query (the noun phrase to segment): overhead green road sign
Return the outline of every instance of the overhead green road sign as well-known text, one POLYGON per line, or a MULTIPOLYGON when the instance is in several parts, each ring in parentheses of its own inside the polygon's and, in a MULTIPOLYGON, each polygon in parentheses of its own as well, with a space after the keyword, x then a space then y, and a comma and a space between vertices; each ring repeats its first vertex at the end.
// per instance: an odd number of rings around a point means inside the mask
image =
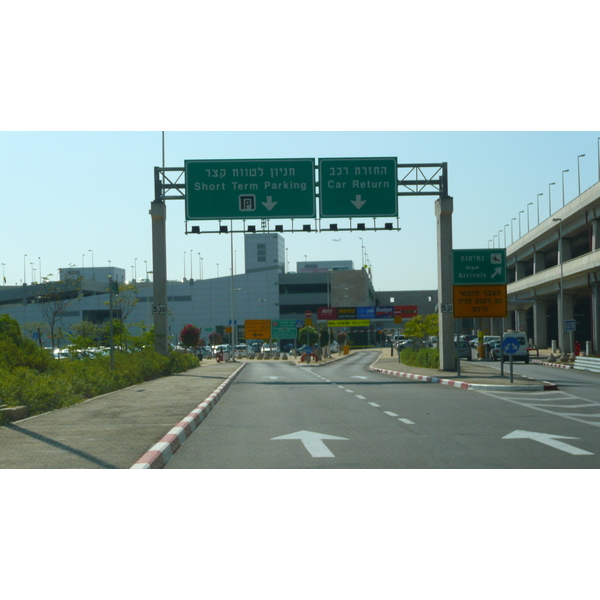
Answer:
POLYGON ((319 182, 320 216, 325 218, 354 217, 382 217, 397 216, 398 210, 397 158, 325 158, 319 160, 319 182))
POLYGON ((246 160, 185 160, 186 217, 189 220, 296 218, 314 218, 316 213, 315 182, 315 166, 314 159, 250 159, 246 160))
POLYGON ((453 285, 506 284, 507 280, 506 273, 506 249, 465 249, 463 250, 453 250, 453 285))

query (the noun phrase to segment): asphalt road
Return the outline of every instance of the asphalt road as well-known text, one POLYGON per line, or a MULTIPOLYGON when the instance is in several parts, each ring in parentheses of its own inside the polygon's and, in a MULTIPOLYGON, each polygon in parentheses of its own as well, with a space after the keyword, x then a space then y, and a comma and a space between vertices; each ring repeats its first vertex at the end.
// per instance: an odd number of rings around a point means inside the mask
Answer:
POLYGON ((342 361, 321 367, 298 367, 288 363, 256 362, 248 365, 227 391, 209 416, 168 463, 165 468, 216 468, 299 469, 322 468, 346 469, 425 468, 598 468, 600 464, 600 443, 597 418, 566 418, 559 411, 566 398, 554 392, 476 392, 448 386, 402 379, 368 371, 372 358, 368 353, 358 353, 342 361))

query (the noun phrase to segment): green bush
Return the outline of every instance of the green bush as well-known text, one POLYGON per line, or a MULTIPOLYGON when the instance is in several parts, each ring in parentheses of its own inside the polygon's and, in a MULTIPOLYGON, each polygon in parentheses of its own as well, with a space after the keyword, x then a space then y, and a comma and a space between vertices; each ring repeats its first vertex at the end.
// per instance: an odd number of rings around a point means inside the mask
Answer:
POLYGON ((440 362, 439 355, 439 348, 423 348, 418 350, 414 350, 410 348, 406 348, 401 351, 400 360, 404 365, 425 368, 430 368, 439 369, 440 362))

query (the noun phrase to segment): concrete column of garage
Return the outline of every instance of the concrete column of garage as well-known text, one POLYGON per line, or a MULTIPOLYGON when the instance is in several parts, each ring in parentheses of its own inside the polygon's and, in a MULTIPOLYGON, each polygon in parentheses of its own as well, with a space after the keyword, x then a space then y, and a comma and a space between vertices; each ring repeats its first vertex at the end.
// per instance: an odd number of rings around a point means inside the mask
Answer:
POLYGON ((548 348, 549 344, 547 323, 548 301, 537 298, 533 307, 534 327, 534 341, 536 348, 548 348))

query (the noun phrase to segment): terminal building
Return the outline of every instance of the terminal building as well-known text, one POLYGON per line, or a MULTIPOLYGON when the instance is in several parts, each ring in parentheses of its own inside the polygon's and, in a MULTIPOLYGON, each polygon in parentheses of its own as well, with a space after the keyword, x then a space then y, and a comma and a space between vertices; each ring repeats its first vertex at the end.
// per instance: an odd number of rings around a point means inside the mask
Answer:
MULTIPOLYGON (((167 282, 168 329, 169 341, 175 345, 183 325, 192 324, 200 328, 204 339, 211 333, 217 333, 226 338, 233 319, 237 328, 237 340, 244 340, 244 320, 274 320, 291 319, 304 322, 307 312, 313 313, 313 325, 319 327, 327 322, 317 322, 318 309, 325 307, 367 307, 408 304, 417 306, 418 314, 435 313, 438 293, 434 290, 423 292, 376 292, 373 287, 370 270, 366 268, 355 269, 352 260, 297 262, 296 272, 286 272, 284 238, 278 233, 249 233, 244 236, 245 268, 243 273, 208 279, 188 279, 167 282)), ((72 325, 83 320, 102 323, 109 321, 108 278, 121 283, 135 283, 137 302, 126 319, 135 335, 152 324, 153 284, 149 280, 127 282, 125 269, 114 267, 61 269, 60 281, 74 284, 65 286, 64 294, 69 299, 57 325, 69 334, 72 325)), ((6 313, 18 321, 24 331, 35 329, 26 325, 45 322, 44 300, 49 284, 0 287, 0 314, 6 313)), ((402 327, 391 318, 372 319, 370 325, 360 329, 368 331, 368 343, 381 342, 386 332, 402 327)), ((49 335, 43 338, 44 345, 49 345, 49 335)), ((333 330, 348 330, 341 327, 333 330)))

